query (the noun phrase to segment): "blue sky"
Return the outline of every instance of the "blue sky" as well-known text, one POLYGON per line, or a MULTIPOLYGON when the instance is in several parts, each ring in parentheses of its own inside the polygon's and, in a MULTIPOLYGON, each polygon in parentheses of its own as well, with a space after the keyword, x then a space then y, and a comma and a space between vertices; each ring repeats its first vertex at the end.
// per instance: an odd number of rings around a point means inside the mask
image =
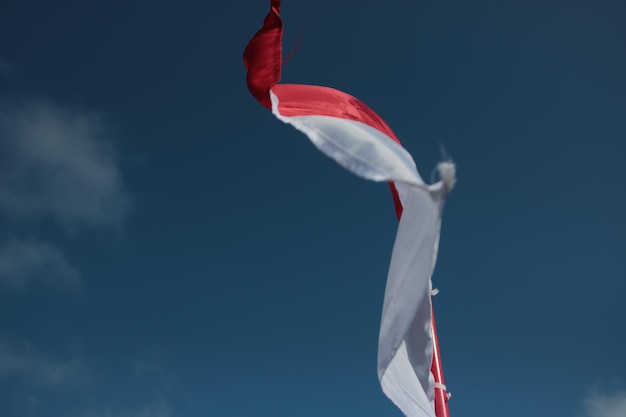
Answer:
MULTIPOLYGON (((402 416, 380 391, 376 377, 376 348, 385 277, 396 226, 389 188, 353 177, 315 150, 301 134, 276 120, 247 93, 241 53, 267 12, 269 1, 180 2, 24 2, 5 0, 0 7, 0 413, 3 417, 402 416)), ((435 301, 446 380, 453 395, 450 406, 453 417, 618 417, 626 415, 626 266, 626 199, 623 164, 626 152, 626 8, 622 1, 477 1, 467 2, 284 0, 285 49, 302 42, 284 69, 283 81, 333 86, 359 97, 387 120, 428 179, 443 145, 458 165, 458 183, 446 206, 435 284, 441 291, 435 301)))

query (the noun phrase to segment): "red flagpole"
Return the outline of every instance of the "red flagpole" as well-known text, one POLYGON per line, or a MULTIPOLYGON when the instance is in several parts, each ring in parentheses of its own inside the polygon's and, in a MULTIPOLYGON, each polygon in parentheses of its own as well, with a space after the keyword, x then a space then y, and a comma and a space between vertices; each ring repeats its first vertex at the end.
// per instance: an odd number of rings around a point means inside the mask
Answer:
POLYGON ((450 417, 450 414, 448 404, 448 394, 445 388, 445 382, 442 365, 435 319, 434 310, 434 306, 431 310, 432 314, 432 324, 433 346, 433 359, 431 369, 436 384, 435 391, 435 413, 437 417, 450 417))

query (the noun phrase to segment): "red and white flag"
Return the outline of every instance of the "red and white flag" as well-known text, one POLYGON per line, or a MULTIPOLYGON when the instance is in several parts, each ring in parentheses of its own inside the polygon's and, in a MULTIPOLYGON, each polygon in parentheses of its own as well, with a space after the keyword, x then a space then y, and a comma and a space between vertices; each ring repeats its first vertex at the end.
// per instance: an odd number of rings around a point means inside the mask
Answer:
POLYGON ((352 173, 370 180, 390 183, 396 206, 396 212, 400 220, 387 279, 379 338, 378 361, 378 375, 383 391, 401 410, 407 417, 436 417, 433 405, 435 384, 431 370, 433 351, 431 323, 431 278, 437 255, 441 217, 444 198, 455 182, 455 166, 449 162, 440 163, 438 168, 443 181, 427 186, 419 175, 414 161, 387 124, 369 107, 357 99, 339 90, 320 86, 293 84, 278 84, 281 75, 283 22, 280 17, 280 0, 271 0, 271 9, 262 27, 250 41, 244 52, 244 62, 248 70, 247 83, 251 94, 280 120, 291 125, 306 135, 317 148, 352 173))

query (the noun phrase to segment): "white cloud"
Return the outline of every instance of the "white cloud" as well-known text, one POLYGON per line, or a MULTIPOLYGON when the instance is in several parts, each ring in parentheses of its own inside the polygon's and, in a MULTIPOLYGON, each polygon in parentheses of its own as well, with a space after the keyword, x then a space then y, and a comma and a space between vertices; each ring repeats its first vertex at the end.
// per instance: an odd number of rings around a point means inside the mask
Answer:
POLYGON ((119 226, 129 209, 130 199, 123 186, 114 148, 105 137, 106 132, 101 118, 96 115, 72 110, 42 101, 30 101, 15 105, 0 104, 0 211, 13 218, 21 218, 29 220, 51 218, 63 225, 69 232, 83 226, 119 226))
POLYGON ((12 377, 23 378, 27 379, 29 383, 39 383, 55 385, 59 385, 77 381, 81 376, 81 362, 75 358, 65 361, 52 359, 36 352, 28 342, 11 340, 4 338, 0 340, 0 379, 12 377))
MULTIPOLYGON (((95 114, 71 109, 40 100, 28 100, 18 103, 0 102, 0 215, 6 218, 17 236, 0 242, 0 285, 7 288, 24 290, 34 282, 41 281, 72 290, 79 289, 80 273, 54 244, 42 242, 38 239, 24 239, 24 230, 28 230, 28 236, 39 236, 48 221, 60 225, 65 233, 73 235, 80 230, 95 228, 119 230, 130 208, 131 200, 124 186, 116 152, 102 118, 95 114)), ((7 65, 4 61, 0 61, 0 68, 7 65)))
POLYGON ((80 272, 66 260, 62 253, 55 247, 45 243, 34 240, 25 240, 13 238, 0 244, 0 285, 16 290, 25 290, 33 281, 41 281, 49 285, 76 293, 80 288, 80 272))
POLYGON ((175 414, 161 385, 169 383, 169 378, 151 374, 149 378, 138 380, 134 378, 129 366, 121 367, 113 370, 105 363, 101 363, 81 354, 80 345, 71 347, 66 354, 61 355, 37 349, 28 341, 0 335, 0 387, 8 392, 8 403, 0 406, 0 410, 13 409, 16 413, 11 415, 34 416, 44 416, 57 415, 81 417, 171 417, 175 414), (113 381, 117 389, 113 392, 106 391, 113 381))
POLYGON ((598 390, 594 390, 585 400, 584 404, 589 417, 626 417, 626 390, 614 390, 610 392, 599 392, 598 390))

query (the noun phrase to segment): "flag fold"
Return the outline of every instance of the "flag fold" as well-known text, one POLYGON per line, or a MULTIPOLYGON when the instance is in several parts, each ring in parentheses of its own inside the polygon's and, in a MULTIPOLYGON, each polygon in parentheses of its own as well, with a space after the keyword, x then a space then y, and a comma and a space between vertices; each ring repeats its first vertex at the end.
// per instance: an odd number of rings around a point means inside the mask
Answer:
POLYGON ((442 209, 445 197, 454 184, 454 166, 447 162, 446 179, 432 185, 426 185, 419 174, 413 159, 384 120, 365 104, 351 95, 329 87, 297 84, 278 84, 281 78, 283 22, 280 17, 281 0, 273 0, 263 26, 250 41, 244 52, 244 63, 247 69, 247 85, 252 95, 279 119, 305 134, 317 148, 353 174, 369 180, 390 183, 399 219, 399 223, 387 278, 379 336, 378 357, 378 375, 383 391, 407 417, 435 417, 433 403, 435 386, 431 368, 433 353, 431 322, 431 279, 437 256, 442 209))

